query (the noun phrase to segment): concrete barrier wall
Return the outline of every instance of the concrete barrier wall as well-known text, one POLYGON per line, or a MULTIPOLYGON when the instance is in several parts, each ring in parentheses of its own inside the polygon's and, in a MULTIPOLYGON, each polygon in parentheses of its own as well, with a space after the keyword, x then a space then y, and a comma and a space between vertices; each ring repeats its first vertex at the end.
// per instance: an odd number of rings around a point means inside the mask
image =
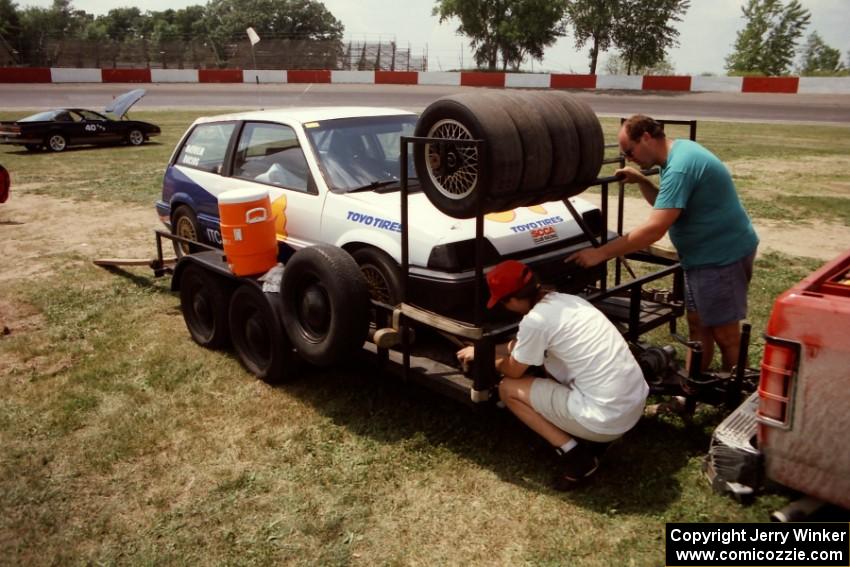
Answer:
POLYGON ((247 83, 287 83, 287 71, 283 70, 242 70, 243 78, 242 82, 247 83))
POLYGON ((483 72, 354 71, 320 70, 188 69, 110 69, 34 68, 0 67, 0 83, 89 83, 98 82, 121 83, 294 83, 381 84, 463 86, 499 88, 530 88, 628 90, 686 92, 783 93, 850 94, 850 77, 726 77, 704 76, 642 76, 483 72))
POLYGON ((51 82, 56 83, 97 83, 102 82, 102 76, 101 69, 97 68, 83 68, 79 69, 59 68, 51 68, 51 82))

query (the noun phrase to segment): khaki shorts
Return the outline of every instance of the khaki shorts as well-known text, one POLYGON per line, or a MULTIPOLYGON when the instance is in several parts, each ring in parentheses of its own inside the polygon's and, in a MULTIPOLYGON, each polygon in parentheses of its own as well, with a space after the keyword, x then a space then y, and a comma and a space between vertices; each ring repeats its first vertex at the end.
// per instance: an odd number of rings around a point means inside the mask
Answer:
POLYGON ((589 441, 605 443, 621 438, 622 434, 611 434, 597 433, 589 430, 580 423, 569 413, 567 401, 572 391, 571 389, 555 380, 546 378, 538 378, 533 381, 530 393, 530 401, 533 409, 558 428, 572 436, 589 441))

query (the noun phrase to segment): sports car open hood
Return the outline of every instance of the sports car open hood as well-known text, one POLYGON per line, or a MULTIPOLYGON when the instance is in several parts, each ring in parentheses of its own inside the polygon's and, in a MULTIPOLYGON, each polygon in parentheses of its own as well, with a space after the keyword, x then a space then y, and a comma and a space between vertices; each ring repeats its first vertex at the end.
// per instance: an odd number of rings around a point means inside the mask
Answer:
POLYGON ((104 109, 106 113, 111 113, 121 119, 131 107, 147 93, 144 89, 135 89, 117 97, 108 105, 104 109))

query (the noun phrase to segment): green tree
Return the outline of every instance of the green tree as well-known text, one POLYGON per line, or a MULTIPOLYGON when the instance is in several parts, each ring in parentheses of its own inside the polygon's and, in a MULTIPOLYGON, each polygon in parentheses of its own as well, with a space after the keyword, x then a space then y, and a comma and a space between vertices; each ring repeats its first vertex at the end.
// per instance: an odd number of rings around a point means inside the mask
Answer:
MULTIPOLYGON (((665 58, 648 67, 639 67, 634 69, 634 74, 641 75, 675 75, 675 68, 672 62, 665 57, 665 58)), ((608 56, 604 64, 605 73, 612 75, 622 75, 629 74, 627 70, 627 61, 620 55, 615 53, 608 56)))
POLYGON ((211 0, 206 7, 203 21, 207 36, 220 64, 224 64, 227 59, 227 45, 235 40, 243 41, 247 27, 253 27, 260 37, 295 38, 306 40, 332 40, 337 42, 339 51, 344 27, 321 2, 310 0, 211 0))
POLYGON ((842 74, 844 67, 840 60, 841 54, 839 50, 831 47, 825 43, 817 32, 812 32, 808 37, 807 42, 802 51, 801 64, 799 70, 800 75, 807 76, 817 75, 818 76, 832 76, 842 74))
POLYGON ((5 65, 7 57, 12 62, 18 62, 19 42, 21 30, 21 23, 16 4, 10 0, 0 0, 0 65, 5 65))
POLYGON ((781 0, 749 0, 742 10, 746 23, 744 28, 738 32, 733 51, 726 59, 726 68, 730 75, 759 74, 768 75, 783 75, 788 73, 795 55, 796 45, 811 17, 810 12, 801 6, 799 0, 790 0, 786 7, 781 0))
POLYGON ((589 41, 590 45, 589 60, 589 74, 596 74, 599 53, 607 51, 612 45, 612 32, 615 14, 618 12, 619 0, 574 0, 567 5, 567 17, 572 26, 575 39, 576 48, 583 48, 589 41))
POLYGON ((679 32, 673 26, 673 22, 679 22, 690 6, 690 0, 620 0, 616 8, 615 18, 612 33, 613 43, 618 49, 626 64, 626 74, 636 73, 638 69, 650 68, 664 60, 667 48, 678 45, 679 32))
POLYGON ((470 43, 477 65, 495 71, 501 57, 503 70, 509 65, 517 69, 528 55, 537 60, 542 60, 545 47, 551 45, 565 33, 565 16, 567 4, 565 0, 548 1, 544 0, 439 0, 433 11, 441 23, 456 17, 459 21, 458 32, 470 38, 470 43))

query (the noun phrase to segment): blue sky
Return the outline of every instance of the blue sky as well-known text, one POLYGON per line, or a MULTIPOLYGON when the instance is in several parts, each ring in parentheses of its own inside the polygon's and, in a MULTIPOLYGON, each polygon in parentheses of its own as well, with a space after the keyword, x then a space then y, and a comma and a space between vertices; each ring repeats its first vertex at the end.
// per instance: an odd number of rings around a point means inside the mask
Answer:
MULTIPOLYGON (((395 41, 401 46, 410 45, 415 55, 423 53, 427 45, 431 70, 447 70, 470 65, 472 60, 466 39, 455 34, 456 23, 440 23, 430 14, 435 0, 324 0, 325 6, 344 24, 346 38, 395 41)), ((669 55, 678 74, 724 73, 724 58, 730 52, 738 30, 743 26, 741 11, 744 0, 691 0, 691 7, 678 28, 680 32, 680 47, 670 50, 669 55)), ((801 0, 802 5, 811 11, 812 19, 806 34, 816 30, 830 46, 840 49, 845 63, 850 44, 850 0, 801 0)), ((535 62, 532 69, 543 71, 585 73, 588 69, 587 47, 577 51, 569 34, 547 49, 543 64, 535 62)), ((73 0, 73 6, 95 14, 105 13, 113 7, 137 6, 142 10, 160 10, 198 4, 205 4, 205 0, 73 0)), ((50 6, 53 0, 14 0, 20 9, 27 6, 50 6)), ((602 54, 600 63, 606 59, 602 54)))

